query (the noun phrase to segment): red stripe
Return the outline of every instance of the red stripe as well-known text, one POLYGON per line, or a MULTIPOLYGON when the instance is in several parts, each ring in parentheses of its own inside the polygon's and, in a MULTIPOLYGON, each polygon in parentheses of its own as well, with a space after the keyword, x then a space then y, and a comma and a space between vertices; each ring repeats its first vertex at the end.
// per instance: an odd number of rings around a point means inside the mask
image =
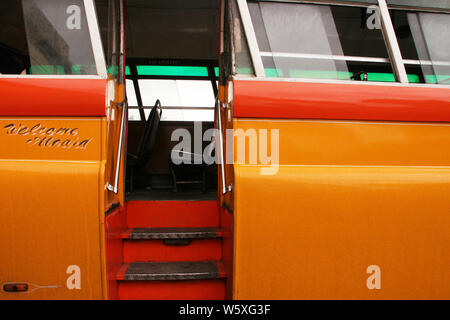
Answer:
POLYGON ((405 121, 450 122, 450 88, 442 88, 403 86, 391 86, 360 84, 336 84, 314 83, 235 80, 233 84, 234 90, 234 116, 245 118, 274 118, 307 119, 365 120, 405 121))
POLYGON ((106 112, 106 80, 100 79, 54 79, 32 78, 1 78, 0 83, 1 100, 0 107, 0 116, 105 116, 106 112))

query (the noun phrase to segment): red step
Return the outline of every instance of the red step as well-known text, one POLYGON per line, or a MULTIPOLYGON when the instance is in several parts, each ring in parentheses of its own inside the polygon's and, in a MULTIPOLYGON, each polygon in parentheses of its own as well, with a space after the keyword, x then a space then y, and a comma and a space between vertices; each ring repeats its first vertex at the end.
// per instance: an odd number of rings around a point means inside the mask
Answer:
POLYGON ((162 280, 175 281, 182 280, 217 279, 225 277, 225 273, 223 265, 221 262, 213 261, 200 261, 196 262, 188 261, 181 261, 177 262, 135 262, 123 265, 120 269, 116 276, 116 280, 137 281, 153 281, 162 280))
POLYGON ((125 239, 143 240, 154 239, 202 239, 222 237, 224 232, 219 228, 132 228, 134 229, 129 229, 122 233, 121 232, 120 238, 125 239))
POLYGON ((136 262, 157 261, 161 262, 168 261, 185 261, 220 260, 222 256, 222 244, 221 239, 223 232, 217 228, 138 228, 128 230, 122 234, 124 262, 136 262))
POLYGON ((118 288, 118 295, 120 300, 225 300, 225 279, 210 279, 208 280, 169 281, 119 281, 118 288))
POLYGON ((134 262, 159 261, 161 262, 168 261, 183 261, 220 260, 222 255, 221 246, 221 239, 192 239, 188 245, 175 245, 173 246, 164 244, 163 240, 126 240, 123 245, 124 263, 134 262))
POLYGON ((226 299, 226 276, 222 262, 222 240, 224 233, 219 227, 219 206, 218 201, 130 201, 126 203, 127 230, 121 229, 111 230, 109 237, 122 242, 123 264, 111 279, 116 286, 116 296, 120 299, 181 299, 185 300, 202 299, 226 299))
POLYGON ((219 210, 218 201, 129 201, 127 204, 127 222, 129 228, 182 228, 219 227, 219 210))
POLYGON ((174 300, 213 299, 217 300, 225 298, 225 274, 223 266, 220 262, 212 261, 201 261, 199 262, 165 262, 133 263, 123 265, 116 278, 119 280, 118 289, 119 299, 169 299, 174 300))

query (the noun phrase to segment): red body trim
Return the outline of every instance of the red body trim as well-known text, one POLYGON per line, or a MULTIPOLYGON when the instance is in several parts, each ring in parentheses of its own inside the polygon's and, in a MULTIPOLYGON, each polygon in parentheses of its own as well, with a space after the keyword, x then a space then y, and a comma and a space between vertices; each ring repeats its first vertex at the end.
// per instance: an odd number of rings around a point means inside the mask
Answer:
POLYGON ((100 79, 55 79, 33 78, 0 78, 0 85, 1 100, 0 107, 0 116, 106 116, 106 80, 100 79))
POLYGON ((405 121, 450 122, 450 89, 442 88, 403 86, 394 86, 351 84, 306 83, 298 82, 274 81, 256 81, 234 80, 234 116, 244 118, 273 118, 306 119, 364 120, 405 121))

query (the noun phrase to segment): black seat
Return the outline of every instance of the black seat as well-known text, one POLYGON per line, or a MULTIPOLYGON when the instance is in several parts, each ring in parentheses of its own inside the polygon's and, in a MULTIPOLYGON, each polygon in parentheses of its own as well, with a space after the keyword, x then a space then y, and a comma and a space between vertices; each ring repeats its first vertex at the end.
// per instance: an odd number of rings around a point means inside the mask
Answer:
POLYGON ((145 125, 144 131, 142 135, 138 146, 136 155, 128 153, 127 158, 127 164, 129 175, 129 190, 131 193, 134 189, 134 176, 137 172, 141 173, 145 173, 145 167, 151 155, 154 146, 156 141, 159 124, 161 119, 162 111, 160 100, 157 100, 149 115, 145 125))

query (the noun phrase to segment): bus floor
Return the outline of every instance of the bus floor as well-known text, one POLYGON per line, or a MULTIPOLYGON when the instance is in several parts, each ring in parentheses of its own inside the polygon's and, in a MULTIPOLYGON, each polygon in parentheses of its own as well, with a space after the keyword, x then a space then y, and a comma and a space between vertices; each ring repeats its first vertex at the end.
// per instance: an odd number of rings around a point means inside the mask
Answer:
POLYGON ((156 175, 148 176, 144 179, 141 177, 132 192, 126 191, 126 201, 137 200, 143 201, 147 200, 152 201, 156 200, 167 201, 173 200, 194 201, 203 201, 218 200, 217 182, 217 175, 208 174, 206 180, 206 186, 205 190, 202 190, 202 185, 197 183, 189 183, 177 185, 177 191, 174 191, 172 178, 168 175, 156 175))
POLYGON ((205 192, 201 192, 201 190, 195 189, 184 189, 174 192, 170 189, 137 189, 131 193, 127 193, 126 198, 127 201, 136 200, 172 200, 199 201, 218 200, 217 189, 209 189, 205 192))

